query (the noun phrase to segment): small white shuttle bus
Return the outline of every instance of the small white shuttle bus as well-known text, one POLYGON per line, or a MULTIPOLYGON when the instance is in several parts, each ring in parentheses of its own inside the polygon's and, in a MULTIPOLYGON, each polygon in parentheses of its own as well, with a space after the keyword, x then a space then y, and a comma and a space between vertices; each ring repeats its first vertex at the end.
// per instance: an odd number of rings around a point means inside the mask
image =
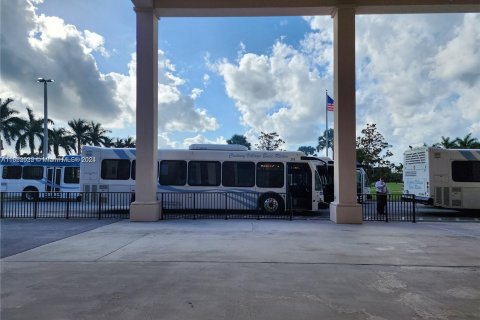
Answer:
MULTIPOLYGON (((316 210, 324 204, 323 187, 316 167, 324 165, 320 160, 307 157, 301 152, 271 151, 250 151, 246 147, 237 145, 217 145, 201 144, 192 146, 187 150, 158 150, 158 193, 169 193, 167 206, 175 205, 179 208, 191 208, 190 198, 182 196, 172 197, 172 194, 201 193, 208 199, 208 194, 224 193, 230 209, 243 208, 255 209, 259 208, 265 212, 276 213, 290 208, 298 210, 316 210), (242 198, 242 193, 248 196, 242 198)), ((136 149, 122 148, 106 148, 86 146, 82 150, 82 157, 95 159, 95 162, 82 162, 81 167, 80 187, 83 192, 135 192, 136 149)), ((195 208, 215 209, 214 201, 204 200, 202 204, 196 203, 195 208)))
POLYGON ((21 196, 22 200, 28 201, 32 201, 36 199, 40 196, 47 198, 53 198, 60 197, 60 192, 79 192, 80 162, 80 156, 64 156, 63 158, 55 159, 33 158, 20 158, 0 157, 0 184, 2 192, 17 193, 21 196))
POLYGON ((429 147, 419 147, 404 152, 404 166, 403 170, 404 192, 407 195, 415 195, 417 200, 423 203, 441 207, 457 209, 480 209, 480 149, 445 149, 429 147))

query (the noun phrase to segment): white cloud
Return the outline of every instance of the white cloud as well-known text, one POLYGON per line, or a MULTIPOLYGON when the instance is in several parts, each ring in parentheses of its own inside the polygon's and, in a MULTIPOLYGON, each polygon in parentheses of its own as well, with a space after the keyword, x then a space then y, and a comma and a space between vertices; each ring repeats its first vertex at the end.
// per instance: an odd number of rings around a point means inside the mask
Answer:
POLYGON ((251 53, 245 53, 236 64, 225 60, 217 62, 217 71, 224 78, 227 95, 234 100, 235 104, 241 115, 241 122, 250 130, 249 135, 256 137, 262 132, 276 132, 288 143, 287 148, 295 148, 306 141, 315 141, 319 134, 319 126, 324 119, 325 113, 323 107, 327 85, 331 80, 327 74, 323 76, 312 66, 310 57, 291 46, 281 42, 277 42, 273 45, 271 55, 259 55, 251 53))
POLYGON ((208 84, 210 79, 210 75, 208 74, 204 74, 203 77, 203 85, 206 86, 208 84))
POLYGON ((433 144, 440 141, 441 136, 462 137, 471 131, 476 137, 480 134, 478 130, 480 121, 480 103, 477 96, 480 91, 480 38, 475 30, 480 28, 480 14, 451 15, 362 16, 357 19, 357 133, 367 123, 376 123, 379 130, 394 147, 395 161, 401 163, 403 152, 411 145, 433 144))
MULTIPOLYGON (((133 125, 135 117, 136 73, 136 59, 134 53, 128 67, 128 75, 113 72, 104 74, 98 70, 95 57, 91 54, 95 51, 108 58, 109 53, 104 47, 105 41, 104 37, 90 30, 82 31, 58 17, 37 14, 35 5, 40 1, 11 0, 2 3, 1 36, 1 69, 2 85, 0 89, 0 97, 12 97, 15 101, 14 106, 23 113, 25 105, 31 106, 37 113, 43 113, 43 91, 41 86, 35 82, 37 77, 52 78, 56 81, 48 86, 49 117, 60 123, 76 118, 84 118, 98 122, 109 128, 120 128, 133 125)), ((201 93, 200 89, 193 89, 190 96, 182 94, 181 88, 187 82, 177 74, 174 64, 159 50, 159 128, 161 132, 181 131, 202 132, 209 130, 215 130, 218 126, 216 119, 208 115, 206 110, 195 105, 195 100, 201 93)), ((168 139, 164 139, 167 146, 173 144, 168 139)))
POLYGON ((160 132, 158 136, 158 147, 162 149, 169 149, 178 148, 178 146, 177 142, 172 140, 168 132, 160 132))
POLYGON ((193 88, 190 94, 190 98, 193 100, 197 99, 201 94, 202 94, 203 90, 198 88, 194 88, 194 90, 193 88))
MULTIPOLYGON (((439 141, 441 136, 462 137, 471 131, 477 137, 480 133, 480 101, 477 96, 480 91, 480 14, 451 14, 447 15, 373 15, 357 17, 357 132, 359 133, 366 123, 376 123, 379 130, 393 147, 396 162, 400 162, 403 151, 410 145, 432 144, 439 141)), ((260 55, 247 52, 245 46, 235 63, 225 59, 215 62, 216 70, 223 77, 227 95, 234 100, 243 124, 247 129, 247 135, 253 141, 260 131, 276 131, 288 143, 287 148, 292 149, 304 144, 314 145, 317 137, 324 131, 324 89, 331 91, 333 68, 333 53, 332 49, 333 23, 329 17, 305 17, 312 29, 296 47, 276 41, 269 54, 260 55)))
POLYGON ((215 138, 217 139, 211 140, 200 134, 193 137, 184 139, 183 146, 184 148, 188 148, 191 144, 226 144, 226 139, 222 136, 215 138))

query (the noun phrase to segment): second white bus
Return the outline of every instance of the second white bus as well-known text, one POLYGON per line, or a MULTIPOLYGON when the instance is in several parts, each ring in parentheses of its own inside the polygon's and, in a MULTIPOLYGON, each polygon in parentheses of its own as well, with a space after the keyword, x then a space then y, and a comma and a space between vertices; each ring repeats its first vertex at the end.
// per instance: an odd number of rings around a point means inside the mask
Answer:
POLYGON ((408 197, 415 194, 417 201, 436 206, 455 209, 480 209, 480 149, 445 149, 429 147, 419 147, 404 152, 404 166, 403 170, 404 192, 408 197))
MULTIPOLYGON (((1 192, 7 192, 13 194, 18 193, 24 201, 32 201, 38 199, 39 195, 45 198, 59 198, 63 192, 78 193, 79 190, 80 166, 80 156, 64 156, 63 158, 57 159, 31 158, 20 158, 0 157, 0 171, 1 175, 0 180, 1 192)), ((78 197, 77 193, 73 196, 78 197)))

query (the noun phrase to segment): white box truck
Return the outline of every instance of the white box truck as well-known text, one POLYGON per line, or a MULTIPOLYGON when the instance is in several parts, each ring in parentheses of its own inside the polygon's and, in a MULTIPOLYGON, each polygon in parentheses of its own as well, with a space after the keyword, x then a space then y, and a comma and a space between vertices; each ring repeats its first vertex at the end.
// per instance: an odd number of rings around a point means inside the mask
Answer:
POLYGON ((404 192, 405 196, 414 195, 419 202, 445 208, 462 209, 480 209, 480 149, 446 149, 430 147, 420 147, 411 149, 404 152, 404 166, 403 170, 404 192))

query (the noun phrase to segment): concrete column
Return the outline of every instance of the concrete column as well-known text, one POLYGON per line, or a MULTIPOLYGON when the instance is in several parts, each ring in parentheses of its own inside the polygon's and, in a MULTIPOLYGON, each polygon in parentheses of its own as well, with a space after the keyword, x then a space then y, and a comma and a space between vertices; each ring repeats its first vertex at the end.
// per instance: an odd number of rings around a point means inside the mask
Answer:
POLYGON ((334 15, 334 82, 335 100, 334 123, 334 190, 335 198, 330 207, 330 219, 337 223, 362 223, 362 212, 361 207, 357 202, 356 177, 356 164, 355 141, 356 137, 355 90, 355 7, 338 7, 334 15))
POLYGON ((135 199, 130 208, 130 221, 154 221, 159 220, 161 213, 161 207, 156 197, 157 187, 157 161, 158 139, 158 20, 151 1, 135 1, 137 50, 136 125, 136 174, 135 199))

